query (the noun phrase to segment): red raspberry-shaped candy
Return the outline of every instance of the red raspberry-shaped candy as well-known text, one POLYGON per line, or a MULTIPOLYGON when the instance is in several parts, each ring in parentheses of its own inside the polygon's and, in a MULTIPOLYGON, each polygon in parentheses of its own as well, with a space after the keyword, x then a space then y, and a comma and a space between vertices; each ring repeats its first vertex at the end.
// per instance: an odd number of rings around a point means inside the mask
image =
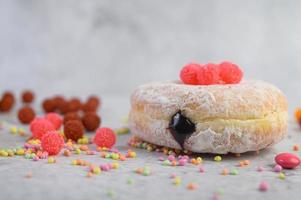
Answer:
POLYGON ((197 77, 200 70, 201 65, 200 64, 192 63, 190 64, 188 64, 183 67, 180 73, 180 77, 183 83, 187 84, 196 85, 198 84, 198 79, 197 77))
POLYGON ((56 130, 57 130, 61 127, 62 123, 62 121, 63 121, 61 116, 59 114, 55 113, 47 113, 45 117, 45 118, 51 122, 56 130))
POLYGON ((35 118, 30 124, 30 130, 32 133, 33 138, 37 139, 41 139, 44 134, 49 131, 54 131, 55 129, 52 123, 48 120, 44 118, 35 118))
POLYGON ((219 64, 220 73, 220 77, 223 82, 227 84, 236 84, 240 82, 242 80, 243 74, 242 70, 236 65, 230 62, 229 62, 226 61, 219 64))
POLYGON ((219 70, 218 65, 211 63, 209 63, 201 67, 197 77, 198 79, 198 84, 203 85, 207 85, 218 84, 220 83, 219 70))
POLYGON ((113 130, 109 128, 103 127, 104 128, 100 128, 97 130, 95 135, 93 141, 96 145, 100 147, 103 147, 112 148, 116 141, 116 136, 113 130))
POLYGON ((47 131, 43 136, 41 140, 41 146, 44 151, 48 152, 49 155, 56 155, 60 152, 64 145, 64 140, 62 136, 57 133, 59 132, 55 131, 47 131))

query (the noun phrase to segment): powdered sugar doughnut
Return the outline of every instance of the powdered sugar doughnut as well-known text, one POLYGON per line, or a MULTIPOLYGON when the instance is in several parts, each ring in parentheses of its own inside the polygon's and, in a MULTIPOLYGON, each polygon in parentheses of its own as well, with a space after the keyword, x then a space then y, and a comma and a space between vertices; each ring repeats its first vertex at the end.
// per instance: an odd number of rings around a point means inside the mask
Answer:
POLYGON ((223 154, 231 152, 234 153, 241 153, 249 151, 256 151, 265 148, 278 142, 284 137, 287 127, 287 104, 286 99, 280 90, 270 84, 260 81, 245 81, 238 84, 218 85, 186 85, 180 82, 172 81, 174 82, 162 82, 146 84, 137 88, 133 94, 131 100, 131 110, 129 116, 129 126, 132 133, 145 141, 159 145, 179 149, 184 149, 195 152, 204 153, 216 153, 223 154))

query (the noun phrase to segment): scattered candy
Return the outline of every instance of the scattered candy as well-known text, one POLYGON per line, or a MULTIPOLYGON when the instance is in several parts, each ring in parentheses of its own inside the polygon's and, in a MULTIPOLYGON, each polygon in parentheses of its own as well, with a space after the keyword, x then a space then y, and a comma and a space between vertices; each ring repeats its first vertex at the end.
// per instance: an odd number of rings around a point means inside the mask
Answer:
POLYGON ((190 190, 194 190, 198 188, 198 185, 195 183, 190 183, 187 185, 187 189, 190 190))
POLYGON ((24 91, 23 91, 22 95, 21 95, 23 103, 32 103, 34 100, 34 93, 32 91, 28 90, 24 91))
POLYGON ((214 158, 214 162, 215 161, 219 162, 222 161, 222 157, 220 156, 215 156, 214 158))
POLYGON ((87 131, 94 131, 99 127, 101 122, 101 118, 94 112, 86 112, 83 117, 82 120, 84 126, 87 131))
POLYGON ((286 177, 284 173, 282 172, 280 172, 278 176, 279 179, 284 180, 286 177))
POLYGON ((296 144, 296 145, 293 146, 293 150, 295 151, 299 151, 300 147, 300 146, 296 144))
MULTIPOLYGON (((222 175, 229 175, 230 172, 229 172, 229 169, 226 168, 223 169, 221 173, 222 175)), ((236 174, 233 174, 236 175, 236 174)), ((234 172, 234 173, 236 173, 234 172)))
POLYGON ((84 134, 84 127, 80 121, 74 120, 69 120, 71 121, 67 121, 64 125, 64 133, 67 139, 72 139, 70 140, 76 141, 80 138, 82 138, 84 134))
POLYGON ((236 169, 232 169, 230 172, 231 175, 238 175, 239 173, 240 172, 236 169))
POLYGON ((45 134, 44 134, 41 140, 41 146, 44 151, 48 152, 49 155, 57 155, 63 147, 64 145, 64 140, 62 136, 60 135, 55 131, 49 131, 45 134))
POLYGON ((97 146, 102 147, 112 148, 116 141, 116 136, 113 130, 109 128, 103 127, 104 128, 99 128, 96 132, 95 136, 93 140, 93 141, 97 146))
POLYGON ((300 161, 299 157, 293 154, 289 153, 280 153, 282 154, 278 154, 275 158, 275 162, 279 165, 286 169, 292 169, 300 165, 300 161))
POLYGON ((269 188, 269 186, 267 182, 263 181, 259 184, 259 190, 264 192, 268 190, 269 188))
POLYGON ((200 165, 199 171, 200 173, 204 173, 205 171, 205 169, 201 166, 200 165))
POLYGON ((44 134, 49 131, 54 131, 55 129, 53 125, 49 120, 42 118, 35 118, 30 124, 30 129, 32 133, 33 138, 37 139, 41 139, 44 134))
POLYGON ((22 107, 20 110, 19 108, 18 114, 18 118, 20 122, 24 124, 28 124, 35 118, 35 114, 34 110, 30 107, 29 106, 26 106, 22 107))
POLYGON ((54 157, 49 157, 48 159, 48 163, 51 164, 56 163, 56 161, 54 157))
POLYGON ((295 117, 298 123, 301 125, 301 107, 297 109, 295 113, 295 117))
POLYGON ((264 167, 260 166, 258 166, 257 169, 258 172, 261 172, 265 170, 264 167))
POLYGON ((173 181, 174 185, 178 186, 179 185, 183 182, 182 181, 180 177, 175 177, 173 181))
POLYGON ((61 127, 62 123, 62 119, 60 115, 56 113, 47 113, 45 116, 45 118, 51 122, 56 130, 57 130, 61 127))
POLYGON ((275 167, 273 169, 274 172, 278 172, 278 173, 282 171, 282 166, 281 166, 277 164, 276 166, 275 164, 275 167))
POLYGON ((127 184, 130 185, 132 185, 134 182, 132 178, 128 178, 127 180, 127 184))

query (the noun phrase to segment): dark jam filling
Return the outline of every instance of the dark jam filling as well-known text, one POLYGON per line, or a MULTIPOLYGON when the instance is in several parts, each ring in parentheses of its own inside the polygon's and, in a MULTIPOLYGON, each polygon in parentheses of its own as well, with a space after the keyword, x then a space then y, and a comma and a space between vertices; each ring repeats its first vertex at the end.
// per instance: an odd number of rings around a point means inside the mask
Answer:
POLYGON ((186 139, 194 132, 195 132, 195 124, 192 122, 179 111, 179 112, 172 116, 168 129, 169 129, 174 138, 182 148, 183 150, 183 146, 186 139))

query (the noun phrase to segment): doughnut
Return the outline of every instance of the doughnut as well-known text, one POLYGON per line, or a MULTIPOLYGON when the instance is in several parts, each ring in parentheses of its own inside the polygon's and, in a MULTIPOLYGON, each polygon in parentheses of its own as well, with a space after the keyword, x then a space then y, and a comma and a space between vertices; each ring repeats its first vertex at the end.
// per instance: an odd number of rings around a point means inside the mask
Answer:
POLYGON ((176 149, 186 150, 198 153, 214 153, 218 154, 237 153, 242 153, 250 151, 257 151, 268 147, 282 140, 286 134, 287 126, 287 102, 285 97, 279 89, 268 83, 261 81, 250 80, 235 84, 203 85, 188 85, 178 81, 172 81, 151 83, 139 86, 134 92, 131 97, 131 109, 129 115, 129 127, 132 134, 137 137, 147 142, 176 149))

